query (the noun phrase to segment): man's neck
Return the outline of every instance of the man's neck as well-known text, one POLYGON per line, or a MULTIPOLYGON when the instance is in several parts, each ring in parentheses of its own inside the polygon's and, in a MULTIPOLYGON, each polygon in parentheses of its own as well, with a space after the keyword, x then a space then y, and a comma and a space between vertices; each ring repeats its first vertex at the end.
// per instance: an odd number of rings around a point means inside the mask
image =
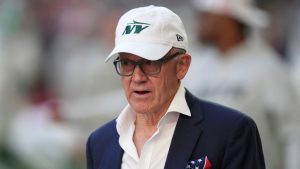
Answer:
POLYGON ((156 113, 137 113, 136 116, 135 125, 135 129, 133 137, 133 140, 137 150, 139 156, 140 156, 142 149, 144 145, 153 135, 156 132, 158 124, 161 119, 166 113, 168 108, 171 103, 171 100, 167 107, 163 108, 163 109, 156 113))
POLYGON ((157 115, 151 114, 137 114, 135 124, 135 129, 133 139, 134 143, 136 147, 137 152, 140 157, 141 153, 141 152, 144 145, 152 136, 156 131, 157 129, 157 125, 159 121, 163 116, 166 113, 161 113, 157 115))

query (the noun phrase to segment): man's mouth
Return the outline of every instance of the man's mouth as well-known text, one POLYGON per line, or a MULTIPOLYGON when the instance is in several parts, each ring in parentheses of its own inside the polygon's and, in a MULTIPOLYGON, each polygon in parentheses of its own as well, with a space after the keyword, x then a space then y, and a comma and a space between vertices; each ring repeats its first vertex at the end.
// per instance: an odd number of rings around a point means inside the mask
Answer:
POLYGON ((150 91, 144 90, 142 91, 134 91, 134 93, 141 95, 147 94, 151 92, 150 91))

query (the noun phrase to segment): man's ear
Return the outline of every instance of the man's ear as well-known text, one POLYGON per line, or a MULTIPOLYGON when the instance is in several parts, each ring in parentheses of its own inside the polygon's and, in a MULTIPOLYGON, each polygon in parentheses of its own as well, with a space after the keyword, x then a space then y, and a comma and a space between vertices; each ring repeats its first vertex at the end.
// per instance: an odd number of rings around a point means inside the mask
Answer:
POLYGON ((181 80, 183 79, 188 71, 189 67, 191 63, 191 56, 188 54, 184 54, 180 56, 178 61, 177 68, 177 72, 176 74, 178 79, 181 80))

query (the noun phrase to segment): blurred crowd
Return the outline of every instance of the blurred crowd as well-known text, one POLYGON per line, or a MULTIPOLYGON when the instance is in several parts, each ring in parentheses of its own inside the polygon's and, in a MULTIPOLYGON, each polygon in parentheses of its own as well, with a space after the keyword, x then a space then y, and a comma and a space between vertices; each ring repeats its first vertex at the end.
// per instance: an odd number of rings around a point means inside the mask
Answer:
MULTIPOLYGON (((85 144, 87 137, 93 130, 107 121, 116 117, 126 103, 119 79, 111 63, 104 63, 105 58, 114 46, 114 30, 119 17, 126 11, 135 7, 153 4, 168 7, 181 17, 186 27, 190 43, 190 53, 192 57, 192 64, 189 73, 184 82, 186 87, 201 98, 217 102, 245 112, 256 121, 261 134, 267 165, 269 169, 300 169, 300 163, 300 3, 296 0, 262 0, 255 3, 266 13, 264 25, 258 27, 251 25, 257 21, 247 21, 257 17, 250 14, 249 18, 237 18, 229 11, 235 8, 225 8, 230 12, 221 13, 222 0, 208 0, 208 6, 204 9, 206 0, 183 1, 177 0, 151 1, 131 0, 0 0, 0 169, 85 169, 85 144), (211 24, 220 18, 224 14, 226 22, 230 16, 241 23, 245 36, 236 37, 239 46, 228 50, 215 44, 222 44, 220 39, 234 34, 233 27, 223 21, 218 26, 211 24), (205 29, 214 32, 204 33, 205 29), (218 15, 217 19, 211 15, 218 15)), ((240 2, 247 4, 251 0, 228 0, 226 6, 240 2)), ((224 41, 227 45, 233 41, 224 41)))

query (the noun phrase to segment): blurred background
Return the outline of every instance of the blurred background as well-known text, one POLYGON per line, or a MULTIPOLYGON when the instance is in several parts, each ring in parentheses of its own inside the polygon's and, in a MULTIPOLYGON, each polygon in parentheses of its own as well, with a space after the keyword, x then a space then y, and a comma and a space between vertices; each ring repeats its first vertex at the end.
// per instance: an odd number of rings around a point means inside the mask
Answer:
MULTIPOLYGON (((203 47, 197 38, 197 11, 191 1, 171 0, 159 1, 155 0, 13 0, 0 0, 0 169, 85 169, 85 142, 92 131, 106 122, 115 118, 126 104, 126 100, 122 90, 119 78, 111 62, 105 64, 104 60, 114 46, 114 32, 118 19, 123 13, 132 8, 151 4, 168 7, 180 16, 186 28, 190 44, 190 53, 195 61, 201 59, 203 47)), ((261 37, 276 54, 277 59, 287 70, 285 81, 290 81, 283 90, 292 93, 291 100, 293 108, 288 115, 283 115, 284 121, 271 129, 280 131, 278 139, 282 147, 280 163, 284 169, 300 169, 300 130, 299 126, 300 68, 300 2, 296 0, 262 0, 256 2, 258 7, 269 13, 269 25, 261 31, 261 37)), ((187 80, 186 84, 191 86, 191 90, 197 91, 197 82, 187 80)), ((282 96, 272 95, 273 98, 279 97, 278 105, 284 103, 282 96)), ((193 70, 200 65, 193 64, 191 68, 193 70)), ((272 88, 272 84, 281 83, 279 80, 268 85, 272 88)), ((271 92, 277 93, 276 89, 271 92)), ((268 142, 262 144, 267 146, 268 142)))

